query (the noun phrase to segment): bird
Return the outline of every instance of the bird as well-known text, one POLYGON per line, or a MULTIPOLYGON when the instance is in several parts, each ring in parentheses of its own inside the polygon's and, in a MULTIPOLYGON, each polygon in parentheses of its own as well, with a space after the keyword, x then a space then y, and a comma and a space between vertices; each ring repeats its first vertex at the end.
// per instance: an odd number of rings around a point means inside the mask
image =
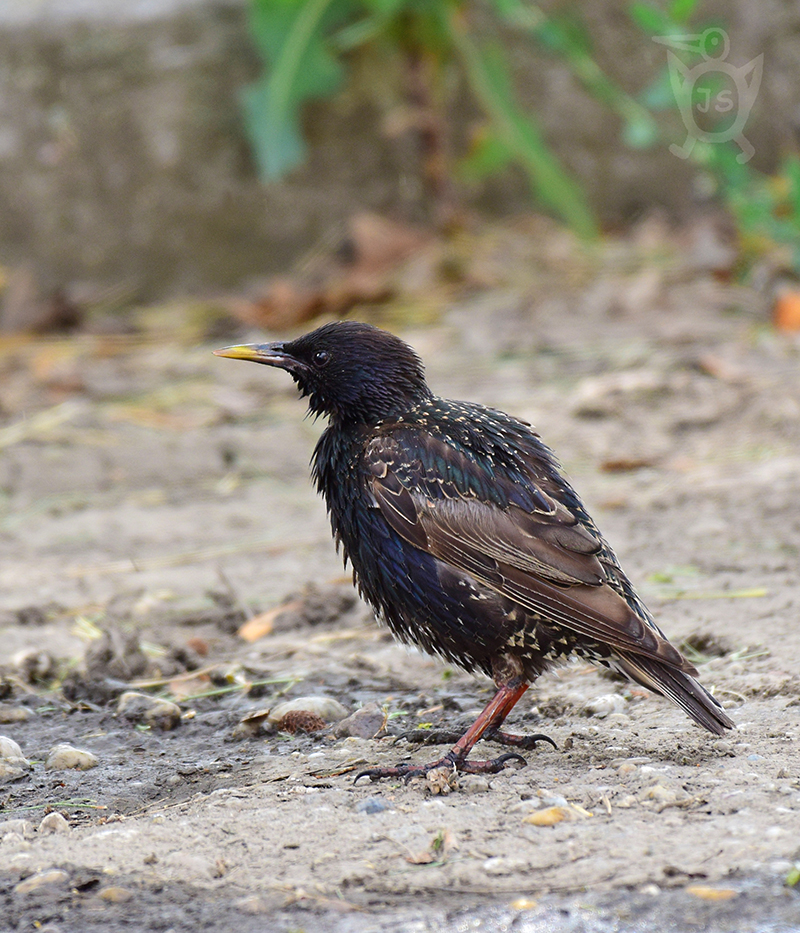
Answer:
POLYGON ((552 452, 530 424, 490 407, 437 397, 428 386, 421 357, 398 336, 369 324, 341 319, 292 340, 231 346, 212 351, 218 356, 251 361, 287 371, 308 403, 309 414, 328 419, 312 455, 311 474, 327 507, 336 546, 350 565, 360 594, 396 638, 471 672, 480 671, 492 679, 497 691, 474 722, 442 758, 427 764, 404 763, 362 771, 355 780, 425 776, 439 767, 470 774, 497 773, 514 760, 526 762, 517 751, 480 761, 468 757, 480 738, 527 750, 552 739, 544 735, 515 735, 500 728, 528 687, 546 670, 573 656, 598 664, 675 702, 690 718, 716 736, 735 726, 719 703, 696 679, 698 672, 658 627, 552 452))

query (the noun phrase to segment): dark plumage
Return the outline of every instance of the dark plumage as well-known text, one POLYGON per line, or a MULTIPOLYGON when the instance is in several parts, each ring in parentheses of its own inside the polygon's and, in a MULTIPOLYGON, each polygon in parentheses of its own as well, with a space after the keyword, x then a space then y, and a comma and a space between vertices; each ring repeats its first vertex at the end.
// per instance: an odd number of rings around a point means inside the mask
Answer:
POLYGON ((442 760, 426 767, 401 766, 364 772, 371 777, 422 773, 442 763, 470 772, 498 770, 512 754, 485 763, 466 760, 471 749, 481 736, 528 748, 543 736, 517 737, 499 731, 500 725, 529 684, 554 662, 573 654, 601 663, 677 703, 695 721, 717 735, 734 726, 717 701, 695 680, 696 670, 662 634, 550 451, 530 426, 497 410, 435 397, 426 385, 422 363, 412 349, 393 335, 365 324, 339 321, 290 342, 233 347, 215 351, 218 355, 261 362, 287 370, 309 401, 309 410, 330 420, 313 453, 313 477, 327 504, 336 542, 352 565, 360 592, 396 636, 470 670, 480 670, 493 678, 499 691, 477 721, 442 760))

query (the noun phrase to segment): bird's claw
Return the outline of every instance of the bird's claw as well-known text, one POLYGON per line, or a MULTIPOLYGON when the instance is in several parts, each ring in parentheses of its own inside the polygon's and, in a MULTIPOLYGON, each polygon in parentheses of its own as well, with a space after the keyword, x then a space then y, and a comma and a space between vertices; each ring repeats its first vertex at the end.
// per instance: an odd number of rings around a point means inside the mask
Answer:
POLYGON ((515 752, 509 752, 494 759, 474 761, 448 754, 438 761, 425 765, 417 765, 402 763, 393 767, 373 768, 361 772, 354 778, 354 784, 363 777, 368 777, 371 781, 375 782, 384 778, 402 778, 406 784, 415 777, 424 777, 432 771, 438 768, 451 768, 455 771, 470 774, 494 774, 503 770, 509 761, 519 761, 524 767, 527 763, 523 756, 515 752))
MULTIPOLYGON (((540 741, 549 743, 554 749, 559 750, 556 742, 550 737, 544 734, 524 735, 517 735, 496 729, 487 732, 482 736, 483 740, 521 748, 527 750, 533 750, 540 741)), ((454 743, 461 737, 461 732, 445 730, 429 731, 419 729, 400 734, 396 739, 405 739, 411 743, 427 745, 454 743)))
POLYGON ((537 742, 541 741, 549 743, 555 750, 559 750, 556 742, 550 737, 544 734, 522 735, 517 735, 497 729, 483 735, 483 739, 505 745, 510 745, 522 748, 526 750, 533 750, 536 746, 537 742))

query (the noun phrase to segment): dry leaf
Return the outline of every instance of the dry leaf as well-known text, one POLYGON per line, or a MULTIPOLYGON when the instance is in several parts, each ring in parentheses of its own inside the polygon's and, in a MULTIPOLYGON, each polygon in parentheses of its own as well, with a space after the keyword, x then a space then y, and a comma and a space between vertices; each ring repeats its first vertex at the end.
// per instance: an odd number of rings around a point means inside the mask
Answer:
POLYGON ((776 298, 773 310, 773 320, 775 327, 779 330, 787 332, 795 332, 800 331, 800 291, 794 290, 784 290, 776 298))
POLYGON ((649 467, 654 466, 654 461, 650 458, 619 457, 608 459, 601 463, 600 470, 607 473, 630 472, 649 467))
POLYGON ((249 325, 267 329, 286 329, 319 315, 341 316, 358 303, 372 303, 390 298, 398 289, 397 274, 407 261, 433 241, 430 235, 416 228, 369 213, 360 213, 351 218, 344 237, 327 249, 315 252, 295 275, 270 278, 250 299, 236 299, 230 302, 227 309, 236 317, 249 325))
POLYGON ((713 888, 708 886, 700 885, 691 885, 686 888, 686 892, 701 899, 709 901, 719 901, 732 899, 738 896, 738 891, 731 889, 713 888))
POLYGON ((198 636, 190 637, 186 642, 186 647, 190 649, 201 657, 206 657, 209 652, 209 645, 206 640, 198 636))
POLYGON ((199 673, 189 677, 184 675, 177 677, 170 681, 168 685, 170 692, 174 698, 181 700, 207 691, 211 682, 210 677, 205 673, 199 673))
POLYGON ((285 611, 299 608, 302 604, 302 600, 297 599, 252 617, 238 629, 238 635, 246 641, 252 643, 272 632, 276 618, 285 611))
POLYGON ((534 811, 523 818, 523 822, 529 824, 537 826, 552 826, 566 819, 570 819, 570 813, 565 807, 554 806, 543 809, 534 811))

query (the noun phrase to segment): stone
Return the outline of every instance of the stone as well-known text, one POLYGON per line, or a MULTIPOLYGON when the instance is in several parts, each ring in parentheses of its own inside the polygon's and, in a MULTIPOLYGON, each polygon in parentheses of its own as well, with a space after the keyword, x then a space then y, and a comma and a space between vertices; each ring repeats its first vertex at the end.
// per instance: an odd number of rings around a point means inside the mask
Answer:
POLYGON ((386 714, 375 704, 367 704, 349 716, 338 722, 334 730, 334 735, 339 738, 350 737, 357 737, 371 740, 384 731, 386 720, 386 714))
POLYGON ((625 707, 625 701, 623 697, 618 694, 606 694, 590 699, 586 705, 586 709, 590 714, 599 718, 604 718, 612 714, 621 713, 625 707))
POLYGON ((15 833, 25 838, 33 836, 34 832, 34 827, 32 822, 26 819, 19 818, 0 822, 0 834, 4 835, 8 833, 15 833))
POLYGON ((128 901, 134 896, 134 892, 127 888, 115 885, 111 885, 100 890, 97 895, 99 899, 112 903, 123 903, 128 901))
POLYGON ((39 824, 38 831, 41 834, 62 834, 69 833, 71 829, 69 822, 61 813, 55 811, 46 815, 39 824))
POLYGON ((15 894, 27 894, 37 890, 43 887, 49 887, 66 884, 69 878, 69 876, 66 871, 55 869, 35 873, 18 884, 13 889, 15 894))
POLYGON ((24 777, 29 769, 17 766, 8 760, 0 760, 0 785, 13 782, 24 777))
POLYGON ((32 767, 31 763, 23 756, 20 746, 12 739, 6 736, 0 736, 0 784, 9 783, 21 779, 32 767))
POLYGON ((86 771, 98 766, 99 762, 96 756, 91 752, 73 747, 67 743, 61 743, 51 748, 44 766, 46 770, 75 770, 86 771))
POLYGON ((317 716, 326 723, 338 722, 348 716, 349 711, 339 702, 331 698, 319 696, 311 696, 297 698, 289 701, 283 702, 270 709, 267 719, 276 726, 290 713, 308 713, 317 716))
POLYGON ((143 723, 167 732, 181 724, 181 712, 180 707, 170 701, 133 691, 127 691, 120 696, 117 705, 117 714, 131 721, 143 723))
POLYGON ((21 748, 14 740, 8 737, 0 735, 0 759, 18 759, 23 757, 21 748))
POLYGON ((0 724, 4 724, 24 722, 31 718, 32 714, 30 710, 25 707, 19 707, 4 703, 0 703, 0 724))

